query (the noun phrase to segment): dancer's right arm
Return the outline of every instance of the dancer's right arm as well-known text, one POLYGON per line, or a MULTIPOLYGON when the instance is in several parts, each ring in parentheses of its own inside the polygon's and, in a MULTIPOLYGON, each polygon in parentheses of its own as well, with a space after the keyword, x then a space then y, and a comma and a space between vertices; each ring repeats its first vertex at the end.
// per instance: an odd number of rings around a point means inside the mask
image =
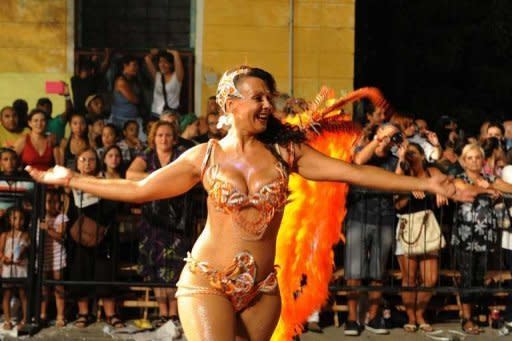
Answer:
POLYGON ((87 192, 102 198, 119 201, 134 202, 141 202, 150 201, 177 196, 186 192, 200 181, 201 176, 201 166, 202 160, 206 151, 206 144, 202 144, 191 149, 186 152, 175 161, 168 165, 152 173, 147 177, 141 180, 137 181, 122 179, 104 179, 76 174, 65 168, 61 167, 56 167, 52 170, 44 172, 27 167, 27 170, 36 181, 48 184, 67 186, 87 192))

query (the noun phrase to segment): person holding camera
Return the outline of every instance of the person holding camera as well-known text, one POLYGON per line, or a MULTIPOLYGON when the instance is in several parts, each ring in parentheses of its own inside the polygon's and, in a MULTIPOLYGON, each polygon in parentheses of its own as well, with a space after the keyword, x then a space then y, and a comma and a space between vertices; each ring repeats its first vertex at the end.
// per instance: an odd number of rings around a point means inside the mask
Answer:
MULTIPOLYGON (((344 228, 346 239, 344 265, 347 286, 360 286, 363 280, 369 280, 371 286, 381 286, 388 257, 393 243, 394 233, 395 212, 392 193, 384 193, 366 189, 358 186, 350 186, 347 202, 347 214, 344 228)), ((390 152, 393 146, 399 146, 403 141, 403 137, 398 128, 390 124, 384 124, 378 128, 373 140, 355 152, 354 163, 360 165, 372 165, 395 173, 398 166, 398 159, 390 152)), ((369 320, 364 328, 376 334, 389 334, 383 319, 379 314, 379 308, 382 292, 369 292, 369 320)), ((361 328, 357 321, 358 292, 351 292, 348 296, 348 316, 345 328, 344 334, 348 336, 356 336, 360 334, 361 328)))
MULTIPOLYGON (((432 225, 428 225, 432 231, 437 226, 436 232, 440 233, 439 225, 433 211, 438 207, 448 204, 448 198, 440 195, 428 196, 423 191, 414 191, 411 196, 408 192, 395 195, 395 207, 397 211, 404 219, 400 218, 396 233, 396 246, 395 253, 397 257, 402 275, 402 286, 408 288, 420 286, 429 288, 435 286, 438 280, 438 259, 439 251, 444 245, 444 239, 442 236, 436 246, 430 246, 422 245, 420 234, 427 235, 427 231, 422 230, 423 224, 427 229, 427 220, 433 220, 432 225), (420 245, 420 251, 412 250, 416 245, 410 242, 412 234, 420 245), (419 234, 417 230, 417 217, 423 217, 419 234)), ((437 168, 428 166, 424 150, 419 144, 412 142, 404 142, 398 152, 400 164, 395 173, 423 178, 428 178, 441 172, 437 168)), ((424 313, 433 293, 429 291, 405 291, 401 293, 408 320, 403 327, 406 332, 415 332, 419 329, 424 332, 433 332, 433 327, 425 320, 424 313)), ((432 233, 429 240, 434 240, 432 233)))
POLYGON ((144 59, 148 70, 153 78, 154 82, 153 100, 151 108, 152 115, 158 118, 163 111, 172 109, 177 110, 180 104, 180 93, 184 75, 184 67, 180 55, 178 51, 169 49, 159 52, 155 49, 152 49, 150 54, 146 55, 144 59), (157 67, 155 67, 154 62, 155 56, 157 59, 157 67))

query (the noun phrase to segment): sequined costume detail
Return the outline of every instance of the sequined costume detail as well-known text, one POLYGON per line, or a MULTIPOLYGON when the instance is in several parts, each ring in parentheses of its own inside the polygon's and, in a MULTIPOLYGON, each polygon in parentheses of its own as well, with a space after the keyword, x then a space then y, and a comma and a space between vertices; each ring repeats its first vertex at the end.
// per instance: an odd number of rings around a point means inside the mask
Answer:
POLYGON ((263 281, 256 283, 257 268, 253 257, 248 251, 243 251, 236 255, 232 264, 222 271, 217 270, 213 268, 206 262, 202 262, 195 259, 188 252, 188 257, 184 259, 188 264, 188 269, 195 274, 200 274, 206 277, 209 281, 210 287, 193 286, 177 283, 178 290, 176 297, 190 296, 199 294, 218 295, 225 297, 230 300, 236 312, 240 311, 247 307, 259 294, 264 293, 270 294, 276 292, 277 286, 277 279, 275 270, 270 273, 263 281))
MULTIPOLYGON (((209 141, 202 167, 202 177, 206 177, 205 181, 209 198, 217 210, 230 214, 235 225, 249 234, 249 237, 243 237, 243 239, 250 240, 256 240, 261 238, 265 232, 276 211, 281 210, 287 202, 288 192, 288 174, 280 162, 276 162, 276 168, 279 175, 276 179, 260 188, 256 193, 248 194, 243 193, 232 184, 227 181, 220 179, 219 175, 220 171, 220 164, 215 163, 214 156, 214 148, 219 145, 217 140, 212 139, 209 141), (252 220, 246 218, 240 211, 249 207, 253 207, 258 211, 256 219, 252 220)), ((292 155, 293 151, 288 153, 292 155)))

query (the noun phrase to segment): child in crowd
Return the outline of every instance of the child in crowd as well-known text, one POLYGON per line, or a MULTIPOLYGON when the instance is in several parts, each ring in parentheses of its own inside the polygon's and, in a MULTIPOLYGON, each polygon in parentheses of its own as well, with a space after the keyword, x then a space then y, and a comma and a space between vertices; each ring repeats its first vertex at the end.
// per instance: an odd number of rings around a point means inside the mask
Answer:
POLYGON ((102 137, 101 139, 103 129, 105 125, 105 122, 103 118, 98 116, 94 116, 88 121, 89 141, 89 145, 94 148, 98 148, 102 147, 102 137))
POLYGON ((7 148, 0 149, 0 167, 1 175, 6 176, 10 176, 17 175, 18 171, 19 161, 18 157, 15 151, 11 149, 7 148))
MULTIPOLYGON (((0 257, 3 261, 2 272, 2 278, 22 278, 27 277, 27 251, 30 243, 29 239, 29 235, 24 228, 25 220, 24 211, 20 208, 13 207, 8 209, 6 216, 9 230, 0 234, 0 257)), ((5 321, 3 327, 6 331, 13 328, 10 311, 10 302, 15 285, 9 283, 4 285, 3 300, 3 308, 5 321)), ((19 296, 21 301, 23 315, 19 328, 25 324, 27 315, 27 298, 25 288, 21 286, 19 288, 19 296)))
MULTIPOLYGON (((63 280, 63 270, 66 266, 66 250, 63 243, 66 229, 66 224, 69 220, 67 216, 62 212, 61 194, 56 190, 52 189, 47 189, 45 196, 45 207, 46 215, 39 225, 40 229, 46 232, 44 239, 44 268, 45 277, 55 280, 63 280)), ((56 322, 56 327, 64 327, 66 323, 64 317, 65 300, 64 299, 64 287, 61 285, 55 285, 55 297, 57 313, 56 322)), ((42 323, 46 325, 47 317, 47 308, 50 290, 47 286, 43 286, 43 291, 40 316, 42 323)))
POLYGON ((123 162, 128 165, 133 159, 136 156, 144 149, 144 145, 138 137, 140 128, 136 120, 129 120, 124 123, 123 128, 123 139, 117 144, 123 152, 123 162))
POLYGON ((113 124, 109 123, 103 127, 101 135, 101 141, 102 147, 96 149, 99 158, 102 159, 106 148, 116 144, 118 138, 118 134, 117 129, 113 124))
POLYGON ((60 143, 60 161, 56 163, 67 167, 73 169, 75 165, 76 161, 76 155, 81 151, 88 147, 89 147, 88 127, 84 116, 75 113, 71 115, 69 123, 70 127, 71 133, 68 139, 63 138, 60 143))

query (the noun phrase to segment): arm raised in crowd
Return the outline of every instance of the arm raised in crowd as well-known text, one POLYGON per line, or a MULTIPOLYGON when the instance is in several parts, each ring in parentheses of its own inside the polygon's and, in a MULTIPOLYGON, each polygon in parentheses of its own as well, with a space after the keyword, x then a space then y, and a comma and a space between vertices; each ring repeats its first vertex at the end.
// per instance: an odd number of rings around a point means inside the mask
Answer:
POLYGON ((158 50, 156 49, 151 49, 149 54, 147 54, 144 58, 147 69, 149 72, 153 80, 155 80, 157 71, 157 69, 154 64, 153 59, 158 53, 158 50))
POLYGON ((74 108, 73 103, 70 96, 69 86, 68 84, 64 82, 64 91, 62 95, 65 99, 65 109, 63 121, 67 122, 69 117, 70 117, 73 112, 74 108))
POLYGON ((175 161, 168 165, 159 169, 143 179, 138 181, 122 179, 103 179, 76 174, 65 168, 61 167, 56 167, 50 171, 42 172, 27 166, 27 170, 36 181, 48 184, 67 186, 84 191, 103 198, 118 201, 135 202, 139 203, 177 196, 186 192, 200 181, 201 165, 202 159, 206 151, 206 144, 202 144, 189 150, 182 155, 175 161))
POLYGON ((388 124, 380 127, 377 131, 374 139, 367 144, 360 150, 355 153, 354 158, 354 163, 358 165, 362 165, 368 163, 375 154, 376 149, 379 147, 379 144, 384 143, 386 144, 390 142, 391 136, 399 132, 398 128, 392 125, 388 124))
POLYGON ((178 51, 176 50, 172 50, 168 49, 167 52, 169 52, 174 58, 174 63, 176 75, 177 78, 180 83, 183 81, 184 77, 184 68, 182 60, 180 55, 178 51))

